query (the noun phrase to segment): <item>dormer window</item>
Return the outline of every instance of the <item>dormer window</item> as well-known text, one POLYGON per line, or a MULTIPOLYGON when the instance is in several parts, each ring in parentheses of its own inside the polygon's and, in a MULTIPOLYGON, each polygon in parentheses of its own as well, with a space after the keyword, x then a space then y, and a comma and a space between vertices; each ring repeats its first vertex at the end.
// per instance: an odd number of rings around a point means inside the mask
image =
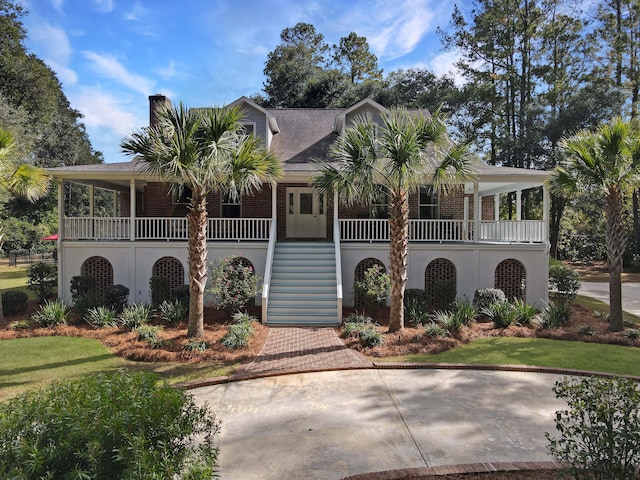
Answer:
POLYGON ((241 127, 242 131, 247 135, 255 135, 256 133, 256 126, 255 122, 242 122, 241 127))

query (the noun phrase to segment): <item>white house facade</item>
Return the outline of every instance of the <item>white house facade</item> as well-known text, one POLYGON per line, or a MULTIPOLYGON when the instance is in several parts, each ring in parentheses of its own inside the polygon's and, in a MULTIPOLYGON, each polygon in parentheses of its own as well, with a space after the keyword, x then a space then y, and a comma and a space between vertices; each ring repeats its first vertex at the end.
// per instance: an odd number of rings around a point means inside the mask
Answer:
MULTIPOLYGON (((282 162, 284 175, 277 185, 263 185, 259 192, 235 201, 215 193, 208 199, 208 261, 231 255, 244 258, 264 280, 263 291, 255 302, 262 306, 262 321, 271 325, 335 325, 341 323, 343 306, 354 306, 353 283, 374 263, 389 269, 388 224, 384 216, 385 202, 346 208, 334 198, 324 198, 309 186, 315 160, 326 158, 329 146, 355 116, 368 112, 377 122, 387 109, 368 99, 346 109, 264 109, 245 97, 233 102, 243 108, 246 128, 260 137, 282 162)), ((488 166, 478 162, 473 181, 454 187, 448 195, 432 190, 426 178, 424 187, 410 197, 410 234, 407 288, 425 289, 435 299, 445 284, 458 297, 472 298, 478 288, 500 288, 510 297, 519 297, 541 308, 547 300, 548 282, 548 172, 488 166), (522 196, 535 190, 540 201, 539 218, 522 219, 522 196), (512 220, 500 220, 500 204, 507 194, 514 199, 512 220)), ((150 302, 150 276, 169 276, 171 288, 188 282, 186 200, 172 196, 167 185, 144 169, 143 162, 138 159, 129 162, 54 168, 48 170, 59 186, 58 268, 60 297, 69 300, 71 277, 93 274, 99 287, 120 283, 130 289, 129 302, 150 302), (87 185, 90 193, 89 216, 69 218, 65 213, 64 186, 67 182, 87 185), (95 217, 91 203, 96 187, 115 191, 116 217, 95 217)), ((167 100, 158 95, 150 97, 151 119, 157 103, 167 100)))

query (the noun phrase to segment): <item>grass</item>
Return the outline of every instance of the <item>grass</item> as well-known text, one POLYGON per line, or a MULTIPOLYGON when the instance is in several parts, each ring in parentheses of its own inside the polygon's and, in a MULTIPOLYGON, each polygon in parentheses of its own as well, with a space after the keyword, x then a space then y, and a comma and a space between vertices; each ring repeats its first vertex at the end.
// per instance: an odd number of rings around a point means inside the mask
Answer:
MULTIPOLYGON (((609 305, 599 300, 586 296, 578 295, 574 301, 574 303, 578 304, 590 310, 599 312, 604 315, 609 314, 609 305)), ((625 311, 623 313, 623 320, 636 324, 640 325, 640 317, 625 311)))
POLYGON ((398 357, 386 357, 383 361, 396 362, 463 363, 473 364, 524 365, 573 369, 587 371, 594 371, 615 374, 640 376, 640 349, 613 345, 534 338, 500 337, 493 337, 474 340, 468 344, 434 355, 417 354, 398 357))
POLYGON ((13 267, 4 262, 0 266, 0 292, 3 292, 11 290, 16 290, 26 292, 30 299, 36 299, 35 294, 27 289, 27 279, 30 266, 26 265, 13 267))
POLYGON ((209 378, 230 374, 238 365, 229 365, 205 363, 147 363, 127 361, 113 354, 97 340, 81 338, 56 336, 54 337, 39 337, 3 340, 0 350, 0 401, 13 397, 27 390, 43 386, 50 382, 124 368, 137 371, 142 370, 157 373, 163 381, 172 384, 203 378, 209 378))

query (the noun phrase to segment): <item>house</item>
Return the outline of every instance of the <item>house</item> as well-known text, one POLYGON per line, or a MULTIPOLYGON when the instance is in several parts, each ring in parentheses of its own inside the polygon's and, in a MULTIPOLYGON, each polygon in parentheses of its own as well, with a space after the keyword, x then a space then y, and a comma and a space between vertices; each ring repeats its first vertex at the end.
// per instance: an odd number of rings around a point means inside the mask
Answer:
MULTIPOLYGON (((332 142, 357 115, 369 113, 377 123, 386 109, 368 98, 347 109, 265 109, 243 96, 234 103, 244 109, 246 130, 259 136, 283 163, 284 176, 276 186, 266 185, 254 194, 235 200, 215 193, 208 198, 208 261, 232 254, 251 264, 264 280, 262 296, 255 300, 262 308, 262 320, 268 324, 338 324, 342 319, 342 307, 355 304, 353 285, 369 267, 378 264, 388 271, 388 226, 384 216, 386 201, 382 197, 370 205, 345 208, 334 198, 324 198, 308 185, 315 167, 313 160, 325 157, 332 142)), ((454 187, 447 195, 432 190, 427 183, 410 197, 410 235, 407 288, 425 289, 435 302, 445 289, 459 297, 472 298, 477 288, 500 287, 509 298, 518 297, 541 308, 547 300, 548 286, 548 207, 547 172, 488 166, 479 162, 474 180, 454 187), (542 190, 540 219, 522 219, 522 192, 532 189, 542 190), (501 195, 516 195, 513 220, 499 220, 501 195)), ((59 290, 61 298, 70 299, 70 279, 78 275, 94 275, 99 289, 111 284, 122 284, 130 288, 130 302, 150 302, 149 280, 152 275, 168 276, 172 288, 188 282, 186 199, 171 196, 169 186, 146 171, 138 158, 129 162, 54 168, 48 170, 59 186, 59 290), (88 217, 67 218, 62 193, 66 181, 88 185, 91 199, 95 188, 117 191, 117 217, 95 217, 92 208, 88 217)), ((159 94, 150 97, 150 122, 154 121, 155 106, 168 100, 159 94)))

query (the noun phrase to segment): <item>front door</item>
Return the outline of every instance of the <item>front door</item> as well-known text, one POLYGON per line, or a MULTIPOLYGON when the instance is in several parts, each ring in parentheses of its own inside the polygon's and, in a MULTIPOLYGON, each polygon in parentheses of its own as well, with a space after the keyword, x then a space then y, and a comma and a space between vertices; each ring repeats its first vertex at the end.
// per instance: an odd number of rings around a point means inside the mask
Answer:
POLYGON ((324 197, 308 187, 291 187, 287 189, 287 238, 326 238, 326 207, 324 197))

